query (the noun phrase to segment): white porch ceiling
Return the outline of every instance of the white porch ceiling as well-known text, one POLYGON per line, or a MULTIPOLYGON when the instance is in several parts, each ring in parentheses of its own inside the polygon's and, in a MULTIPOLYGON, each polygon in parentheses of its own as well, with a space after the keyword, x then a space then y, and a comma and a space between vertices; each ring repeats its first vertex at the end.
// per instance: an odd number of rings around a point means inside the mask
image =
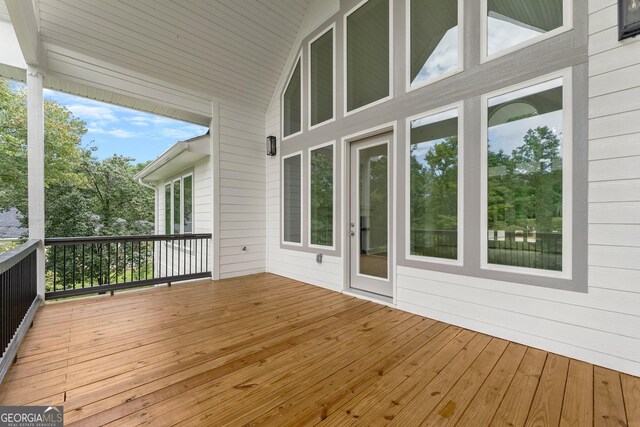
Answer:
POLYGON ((66 74, 73 74, 73 67, 66 66, 79 62, 89 65, 91 59, 117 67, 120 73, 128 69, 138 78, 149 77, 155 84, 165 82, 173 89, 184 88, 193 95, 211 99, 216 98, 242 104, 249 104, 262 111, 268 106, 303 20, 309 0, 228 0, 206 1, 146 0, 39 0, 40 33, 49 69, 53 71, 64 69, 66 74))
MULTIPOLYGON (((311 0, 33 0, 39 33, 39 65, 45 74, 44 87, 110 103, 205 125, 209 124, 212 100, 240 105, 257 112, 265 112, 281 77, 293 46, 297 39, 311 0)), ((19 80, 24 80, 24 71, 0 63, 0 75, 19 80)), ((0 0, 0 20, 12 21, 4 0, 0 0)))

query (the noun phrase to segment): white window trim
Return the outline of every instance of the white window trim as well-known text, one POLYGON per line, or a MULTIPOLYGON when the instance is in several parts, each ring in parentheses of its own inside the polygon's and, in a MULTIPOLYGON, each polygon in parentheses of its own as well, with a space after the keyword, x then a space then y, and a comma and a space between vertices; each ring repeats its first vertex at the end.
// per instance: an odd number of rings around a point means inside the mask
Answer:
POLYGON ((405 258, 408 260, 430 263, 459 266, 464 266, 464 102, 462 101, 452 104, 406 118, 406 134, 407 142, 405 150, 404 159, 406 163, 405 174, 405 258), (410 249, 411 221, 410 196, 411 192, 410 171, 411 124, 411 121, 432 116, 457 109, 458 125, 458 206, 457 212, 458 218, 457 236, 458 255, 456 260, 425 256, 412 255, 410 249))
POLYGON ((336 119, 336 64, 336 25, 335 22, 309 41, 308 46, 307 70, 308 77, 307 79, 309 83, 308 85, 309 89, 307 99, 308 130, 310 131, 335 121, 336 119), (323 121, 314 125, 311 124, 312 120, 311 113, 312 115, 311 98, 311 71, 312 69, 311 64, 312 60, 311 47, 313 43, 330 31, 332 31, 332 56, 333 60, 332 73, 332 118, 323 121))
POLYGON ((394 49, 393 26, 393 0, 388 0, 389 10, 389 82, 388 95, 385 97, 350 111, 348 111, 348 101, 347 60, 348 54, 347 50, 348 30, 347 21, 348 17, 370 0, 363 0, 345 14, 343 18, 343 94, 343 113, 344 117, 352 115, 381 104, 393 98, 394 66, 393 68, 394 49))
POLYGON ((487 0, 481 0, 481 59, 480 63, 482 64, 509 54, 551 38, 573 29, 573 0, 563 0, 563 25, 551 31, 501 51, 492 55, 488 55, 488 5, 487 0))
POLYGON ((567 68, 558 72, 528 81, 481 96, 481 213, 480 217, 481 249, 481 269, 546 277, 572 280, 573 238, 573 102, 572 68, 567 68), (562 240, 563 248, 561 272, 539 269, 492 264, 488 263, 488 250, 487 246, 488 220, 487 206, 488 200, 488 175, 487 171, 488 153, 488 103, 489 99, 550 81, 561 77, 563 81, 563 142, 562 146, 563 162, 563 233, 562 240))
POLYGON ((281 241, 282 245, 287 245, 291 246, 302 247, 304 242, 303 231, 303 219, 304 193, 302 185, 303 185, 303 170, 304 160, 303 151, 301 150, 281 157, 281 167, 282 175, 280 195, 281 200, 280 205, 281 211, 280 215, 281 219, 281 241), (285 185, 284 180, 285 179, 284 172, 284 163, 286 159, 300 155, 300 242, 291 242, 285 240, 284 205, 284 189, 285 185))
POLYGON ((280 141, 284 141, 290 139, 303 133, 304 129, 303 116, 303 101, 304 97, 303 82, 304 65, 302 60, 303 52, 301 50, 297 57, 296 61, 295 61, 281 95, 280 110, 282 120, 281 121, 281 135, 283 135, 280 141), (284 105, 285 104, 284 99, 285 95, 293 77, 295 69, 298 64, 300 65, 300 130, 297 132, 284 137, 285 124, 284 105))
POLYGON ((307 188, 308 198, 308 231, 307 236, 309 248, 321 249, 334 251, 336 248, 336 171, 336 141, 334 140, 329 142, 310 147, 308 150, 308 159, 307 163, 308 177, 308 184, 307 188), (332 230, 332 246, 318 245, 311 243, 311 193, 311 155, 313 151, 329 146, 332 146, 333 155, 332 170, 333 178, 332 197, 333 209, 332 222, 333 225, 332 230))
POLYGON ((427 81, 412 86, 411 75, 411 0, 407 0, 406 4, 405 27, 405 62, 406 72, 405 91, 408 93, 413 91, 430 85, 458 74, 464 71, 464 0, 458 0, 458 65, 455 69, 427 81))
POLYGON ((174 216, 175 212, 174 193, 174 186, 175 182, 180 182, 180 187, 181 191, 180 198, 180 229, 178 234, 195 234, 195 213, 192 211, 192 232, 184 233, 184 178, 191 176, 192 178, 192 191, 191 195, 192 203, 192 210, 194 208, 195 194, 195 187, 194 172, 189 172, 181 175, 178 175, 164 182, 163 188, 165 196, 165 226, 164 231, 166 232, 167 221, 169 221, 171 233, 169 234, 175 234, 174 229, 175 220, 174 216), (166 219, 166 186, 170 186, 170 218, 166 219))

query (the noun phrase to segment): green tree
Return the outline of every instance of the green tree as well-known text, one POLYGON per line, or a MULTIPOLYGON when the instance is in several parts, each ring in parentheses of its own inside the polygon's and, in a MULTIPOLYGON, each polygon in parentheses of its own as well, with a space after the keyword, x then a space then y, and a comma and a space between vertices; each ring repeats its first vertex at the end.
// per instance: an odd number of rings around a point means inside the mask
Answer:
MULTIPOLYGON (((82 147, 81 142, 87 130, 83 121, 75 117, 67 108, 52 101, 44 101, 45 129, 45 232, 47 237, 65 237, 118 234, 149 234, 153 232, 154 205, 154 191, 140 185, 132 177, 147 164, 133 164, 133 159, 116 155, 101 161, 94 156, 94 150, 82 147)), ((28 225, 27 121, 26 92, 20 89, 13 91, 6 80, 0 78, 0 209, 4 210, 15 207, 22 213, 24 226, 28 225)))

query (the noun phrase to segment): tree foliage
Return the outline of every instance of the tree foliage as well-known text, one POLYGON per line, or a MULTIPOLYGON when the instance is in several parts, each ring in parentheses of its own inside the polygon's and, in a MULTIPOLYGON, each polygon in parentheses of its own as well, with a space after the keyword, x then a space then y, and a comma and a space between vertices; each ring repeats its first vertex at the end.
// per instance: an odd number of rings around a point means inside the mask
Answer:
MULTIPOLYGON (((44 137, 45 153, 45 232, 47 237, 65 237, 97 235, 147 234, 153 232, 153 216, 154 196, 153 191, 140 185, 132 177, 146 165, 141 164, 133 165, 133 159, 116 155, 100 161, 94 154, 94 149, 82 147, 82 139, 87 131, 85 122, 75 117, 67 108, 47 99, 44 104, 45 133, 44 137)), ((0 78, 0 209, 6 210, 15 206, 23 215, 22 220, 25 226, 28 222, 27 121, 26 94, 24 90, 12 90, 8 82, 0 78)))

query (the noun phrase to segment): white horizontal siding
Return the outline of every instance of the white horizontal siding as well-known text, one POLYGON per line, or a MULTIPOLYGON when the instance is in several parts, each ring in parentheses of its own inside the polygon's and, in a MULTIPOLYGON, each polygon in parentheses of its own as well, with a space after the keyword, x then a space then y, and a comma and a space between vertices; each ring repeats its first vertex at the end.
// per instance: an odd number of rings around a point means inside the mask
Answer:
POLYGON ((219 188, 220 192, 218 220, 219 228, 217 232, 219 239, 219 278, 225 278, 262 272, 266 271, 266 207, 265 184, 266 169, 265 160, 265 119, 263 114, 222 104, 219 109, 219 188))

